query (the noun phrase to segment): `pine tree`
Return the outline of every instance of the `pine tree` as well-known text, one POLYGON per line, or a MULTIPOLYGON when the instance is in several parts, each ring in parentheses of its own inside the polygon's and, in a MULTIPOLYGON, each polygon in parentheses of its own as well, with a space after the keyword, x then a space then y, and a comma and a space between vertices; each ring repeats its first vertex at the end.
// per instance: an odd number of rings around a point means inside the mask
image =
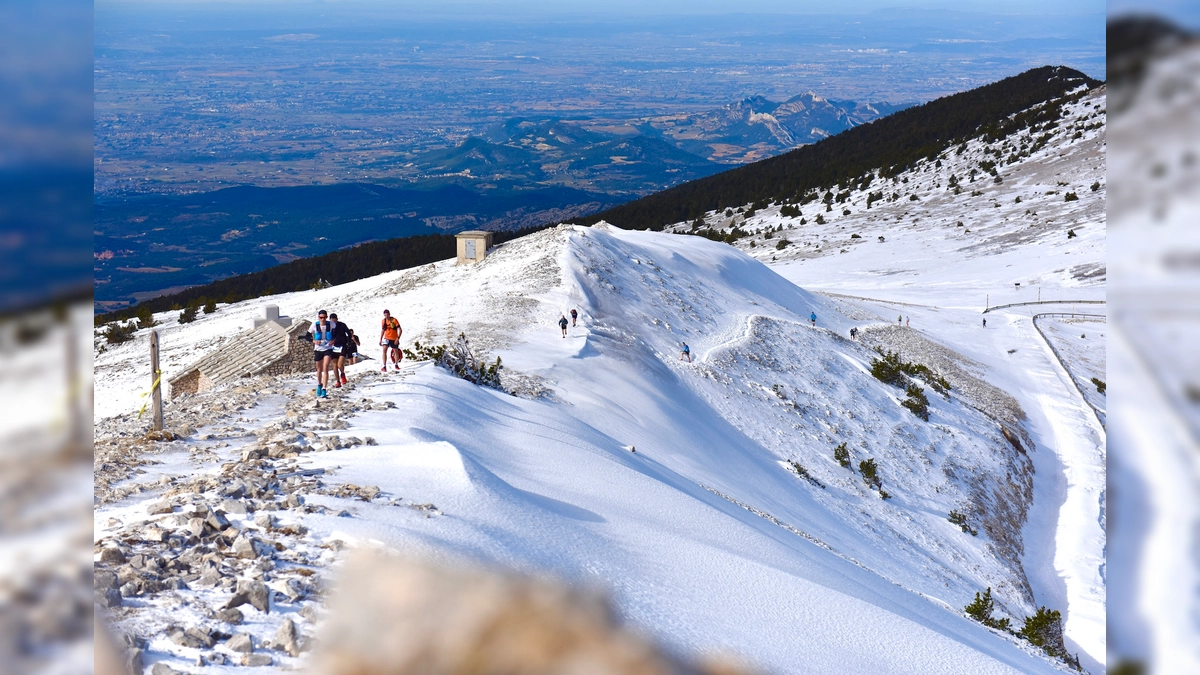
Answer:
POLYGON ((845 442, 843 442, 834 449, 834 458, 842 467, 851 469, 852 471, 850 456, 845 442))

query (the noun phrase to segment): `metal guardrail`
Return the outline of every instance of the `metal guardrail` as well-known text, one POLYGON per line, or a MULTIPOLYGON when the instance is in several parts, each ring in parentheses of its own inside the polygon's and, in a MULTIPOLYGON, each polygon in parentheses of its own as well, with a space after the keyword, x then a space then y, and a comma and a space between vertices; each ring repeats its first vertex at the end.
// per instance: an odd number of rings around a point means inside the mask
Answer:
POLYGON ((991 311, 1012 307, 1032 305, 1053 304, 1106 304, 1106 300, 1049 300, 1045 301, 1034 301, 1006 304, 989 307, 981 312, 985 314, 991 311))
POLYGON ((1053 344, 1046 336, 1037 322, 1039 318, 1052 317, 1061 317, 1106 319, 1106 315, 1066 312, 1049 312, 1035 314, 1032 318, 1032 322, 1036 330, 1054 355, 1081 397, 1093 412, 1102 429, 1106 429, 1106 425, 1098 409, 1084 393, 1080 385, 1053 344))
POLYGON ((1108 315, 1075 312, 1046 312, 1033 315, 1034 320, 1044 317, 1059 317, 1082 318, 1096 319, 1106 321, 1108 315))

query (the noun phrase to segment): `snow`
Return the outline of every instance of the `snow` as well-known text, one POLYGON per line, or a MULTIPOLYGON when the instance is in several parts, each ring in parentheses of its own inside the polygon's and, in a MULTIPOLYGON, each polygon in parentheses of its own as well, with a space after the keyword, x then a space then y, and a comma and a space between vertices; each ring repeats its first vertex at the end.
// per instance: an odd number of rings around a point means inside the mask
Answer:
MULTIPOLYGON (((1038 201, 1039 218, 1054 220, 1053 227, 1031 228, 1005 206, 972 219, 973 239, 942 223, 963 207, 948 196, 934 197, 935 174, 918 167, 907 184, 925 190, 919 227, 884 225, 884 215, 903 215, 907 202, 886 203, 805 231, 822 241, 862 232, 844 254, 786 256, 768 267, 771 254, 673 234, 562 226, 499 246, 479 265, 456 267, 449 261, 315 291, 284 294, 224 307, 184 327, 162 314, 162 358, 167 375, 236 336, 236 329, 268 303, 295 317, 334 310, 372 346, 374 324, 386 307, 404 324, 403 343, 443 343, 463 331, 486 357, 502 357, 505 377, 523 397, 477 387, 427 363, 410 365, 397 377, 373 374, 377 360, 350 368, 360 394, 396 407, 358 413, 340 433, 374 437, 379 444, 300 456, 304 467, 329 469, 330 481, 379 486, 386 496, 437 505, 438 517, 385 503, 325 499, 351 516, 301 515, 311 538, 485 560, 607 589, 628 622, 682 653, 725 650, 772 672, 902 673, 1053 672, 1063 668, 1020 640, 983 628, 960 612, 977 592, 991 586, 1001 612, 1019 622, 1042 604, 1064 611, 1068 646, 1092 673, 1104 669, 1104 431, 1031 324, 1029 306, 991 312, 986 330, 979 323, 984 305, 1035 299, 1104 299, 1103 278, 1079 273, 1104 264, 1103 192, 1089 193, 1098 139, 1091 130, 1080 142, 1053 145, 1010 171, 987 195, 1033 194, 1047 176, 1071 183, 1079 202, 1038 201), (928 388, 931 416, 926 423, 899 405, 904 393, 869 376, 870 348, 845 337, 850 328, 894 322, 897 311, 911 320, 910 331, 949 348, 965 374, 1009 393, 1024 411, 1029 454, 1015 450, 996 421, 956 389, 945 399, 928 388), (876 459, 889 500, 833 460, 833 447, 845 441, 854 460, 876 459), (983 526, 975 538, 945 520, 950 510, 970 510, 983 526), (581 323, 562 338, 555 321, 577 307, 581 323), (788 460, 800 463, 820 486, 789 471, 788 460), (690 345, 694 363, 678 358, 683 341, 690 345)), ((96 355, 97 418, 136 411, 146 371, 144 330, 135 341, 96 355)), ((151 492, 96 510, 97 538, 110 516, 134 520, 157 495, 151 492)), ((1103 96, 1078 103, 1078 116, 1092 115, 1103 96)), ((224 459, 238 455, 237 446, 213 450, 224 459)), ((158 471, 195 471, 193 466, 163 465, 158 471)))
POLYGON ((1112 120, 1109 173, 1117 179, 1110 203, 1113 283, 1112 331, 1109 335, 1108 382, 1112 388, 1111 429, 1113 512, 1110 568, 1114 582, 1109 635, 1114 656, 1143 664, 1150 673, 1200 672, 1200 559, 1197 555, 1200 511, 1200 368, 1195 345, 1200 337, 1200 286, 1196 274, 1200 240, 1195 224, 1200 218, 1197 112, 1200 99, 1200 49, 1190 44, 1149 61, 1140 87, 1124 91, 1127 108, 1112 120))

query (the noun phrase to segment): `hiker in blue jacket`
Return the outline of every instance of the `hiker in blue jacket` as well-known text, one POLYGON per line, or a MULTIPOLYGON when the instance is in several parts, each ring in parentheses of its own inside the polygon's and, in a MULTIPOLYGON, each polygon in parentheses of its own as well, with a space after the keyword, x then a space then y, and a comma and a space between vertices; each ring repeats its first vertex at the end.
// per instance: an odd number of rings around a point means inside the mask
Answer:
POLYGON ((691 363, 690 349, 686 342, 682 343, 682 348, 680 360, 684 360, 686 359, 688 363, 691 363))
POLYGON ((560 319, 558 323, 561 329, 563 338, 567 337, 567 333, 568 321, 565 315, 560 315, 560 319))
POLYGON ((815 327, 815 325, 817 318, 817 317, 814 311, 810 315, 810 321, 813 327, 815 327))

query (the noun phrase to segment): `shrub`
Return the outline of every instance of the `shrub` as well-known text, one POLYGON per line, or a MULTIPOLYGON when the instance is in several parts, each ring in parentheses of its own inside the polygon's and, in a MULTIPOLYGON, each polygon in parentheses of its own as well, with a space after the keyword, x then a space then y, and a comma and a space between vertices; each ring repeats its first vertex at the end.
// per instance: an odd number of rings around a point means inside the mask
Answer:
POLYGON ((446 369, 458 377, 482 386, 503 390, 500 376, 501 360, 498 356, 493 364, 476 358, 465 335, 461 334, 451 345, 423 346, 418 342, 414 342, 412 350, 403 350, 405 357, 415 361, 424 360, 434 361, 437 365, 446 369))
POLYGON ((870 458, 860 461, 859 470, 865 482, 870 486, 876 489, 881 489, 882 485, 882 481, 878 474, 878 468, 874 458, 870 458))
POLYGON ((197 307, 193 306, 189 306, 181 312, 178 318, 178 322, 181 324, 190 323, 196 320, 197 316, 197 307))
POLYGON ((810 474, 807 469, 794 460, 788 460, 788 463, 792 471, 802 478, 814 485, 825 489, 825 486, 817 479, 810 474))
POLYGON ((790 244, 789 240, 783 237, 776 245, 776 249, 781 250, 786 247, 790 244))
POLYGON ((818 213, 816 217, 816 221, 815 222, 822 225, 826 223, 826 222, 822 214, 818 213))
MULTIPOLYGON (((120 322, 111 322, 102 333, 108 344, 118 344, 131 340, 136 329, 136 325, 124 324, 120 322)), ((135 324, 135 322, 130 322, 130 324, 135 324)))
POLYGON ((1069 202, 1078 200, 1078 197, 1075 192, 1067 192, 1064 197, 1064 201, 1069 202))
POLYGON ((1063 638, 1063 626, 1061 614, 1056 610, 1050 610, 1042 605, 1033 616, 1026 617, 1022 628, 1016 634, 1025 639, 1035 646, 1042 648, 1048 655, 1065 660, 1070 664, 1078 667, 1078 659, 1072 659, 1066 650, 1063 638))
POLYGON ((797 218, 801 216, 801 212, 798 206, 789 204, 785 204, 780 207, 780 215, 784 217, 797 218))
POLYGON ((849 453, 845 442, 843 442, 834 449, 834 459, 844 468, 848 468, 853 472, 849 453))
POLYGON ((147 305, 140 305, 137 311, 136 316, 138 323, 138 328, 147 328, 157 325, 153 318, 153 314, 151 308, 147 305))
POLYGON ((851 239, 858 239, 862 238, 856 233, 852 234, 850 236, 851 239))
POLYGON ((909 201, 919 201, 919 197, 915 194, 910 194, 909 197, 909 201))
POLYGON ((908 409, 924 421, 929 421, 928 400, 923 389, 915 384, 909 384, 906 389, 907 399, 900 404, 908 409))
POLYGON ((1077 236, 1076 232, 1072 229, 1068 229, 1067 235, 1068 239, 1073 238, 1077 236))
POLYGON ((976 592, 975 599, 964 608, 967 615, 978 622, 989 627, 1011 632, 1011 623, 1007 617, 999 619, 994 617, 994 602, 989 586, 983 594, 976 592))
MULTIPOLYGON (((871 364, 871 374, 882 382, 899 387, 909 385, 907 376, 912 377, 920 377, 936 391, 949 399, 950 383, 943 377, 937 374, 923 364, 904 362, 899 355, 890 351, 885 352, 877 348, 876 351, 883 357, 874 359, 871 364)), ((924 399, 923 393, 919 398, 924 399)))
POLYGON ((874 358, 870 367, 871 374, 877 379, 887 384, 899 386, 904 383, 904 364, 897 353, 888 351, 881 353, 882 358, 874 358))
POLYGON ((217 309, 216 304, 214 300, 206 300, 203 306, 203 312, 206 314, 210 314, 215 313, 217 309))
POLYGON ((847 216, 851 215, 851 211, 847 208, 848 209, 843 209, 842 216, 847 216))
POLYGON ((1091 381, 1095 386, 1099 394, 1106 394, 1106 383, 1098 378, 1092 377, 1091 381))
POLYGON ((1098 180, 1090 186, 1090 191, 1095 192, 1099 190, 1101 186, 1098 180))
POLYGON ((976 537, 978 533, 977 530, 971 527, 967 515, 955 510, 950 510, 947 520, 952 523, 959 526, 964 533, 969 533, 976 537))

